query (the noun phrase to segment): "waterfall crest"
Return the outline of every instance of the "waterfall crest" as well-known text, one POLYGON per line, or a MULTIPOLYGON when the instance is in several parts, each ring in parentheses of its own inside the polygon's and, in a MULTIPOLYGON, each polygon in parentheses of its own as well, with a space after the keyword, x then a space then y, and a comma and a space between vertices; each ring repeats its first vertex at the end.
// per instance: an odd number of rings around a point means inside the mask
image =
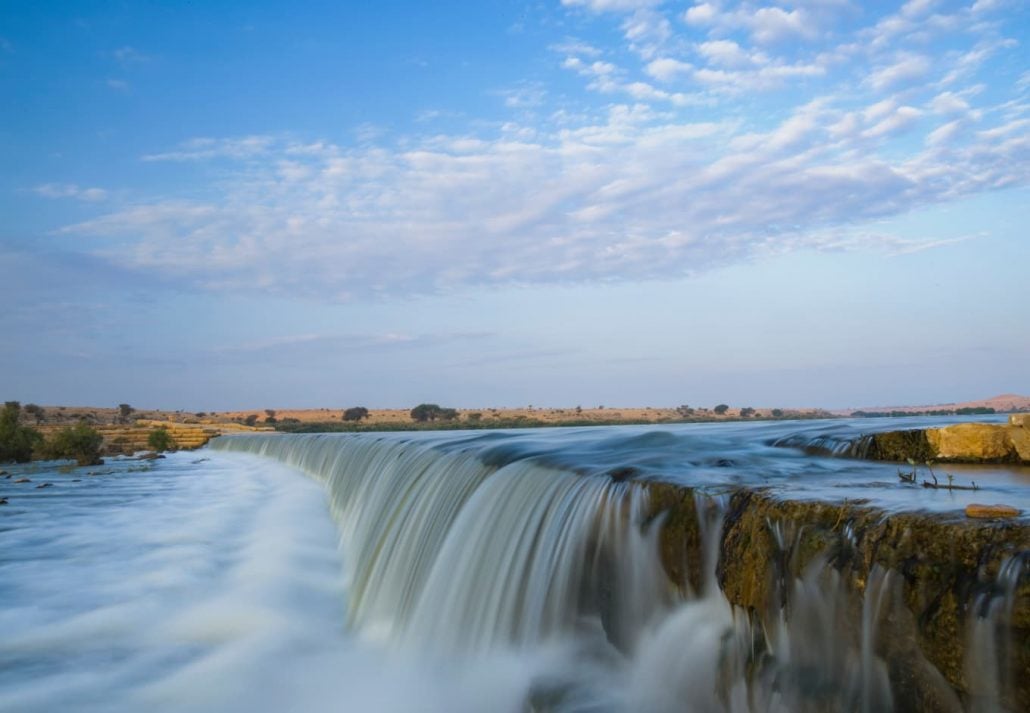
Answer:
POLYGON ((350 625, 364 636, 398 645, 458 651, 484 650, 499 646, 529 647, 592 622, 601 624, 610 642, 628 649, 645 622, 672 602, 672 589, 657 557, 657 527, 644 527, 648 491, 634 484, 580 475, 525 459, 487 465, 470 449, 438 449, 424 443, 322 434, 294 436, 252 435, 218 439, 213 447, 268 456, 303 470, 326 485, 333 514, 339 523, 349 592, 348 613, 350 625))

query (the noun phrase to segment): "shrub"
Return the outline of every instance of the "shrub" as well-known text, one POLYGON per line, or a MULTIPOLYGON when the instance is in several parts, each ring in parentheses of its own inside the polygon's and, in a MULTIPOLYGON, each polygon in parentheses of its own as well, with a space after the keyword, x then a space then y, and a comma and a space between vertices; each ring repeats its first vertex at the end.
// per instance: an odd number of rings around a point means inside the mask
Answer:
POLYGON ((715 414, 721 415, 725 414, 728 410, 729 406, 725 404, 717 404, 713 410, 715 414))
POLYGON ((45 420, 45 409, 38 405, 33 403, 25 405, 24 410, 26 414, 33 417, 38 425, 45 420))
POLYGON ((249 414, 244 420, 244 424, 251 427, 255 426, 258 418, 258 414, 249 414))
POLYGON ((771 415, 775 418, 779 418, 783 416, 784 414, 783 410, 778 408, 774 408, 773 410, 772 408, 771 415))
POLYGON ((119 421, 124 424, 129 423, 131 414, 136 410, 127 403, 118 404, 119 416, 119 421))
POLYGON ((360 421, 369 416, 369 412, 367 408, 363 407, 352 407, 344 410, 342 417, 344 421, 360 421))
POLYGON ((32 428, 20 425, 19 420, 21 409, 20 403, 16 401, 7 401, 0 413, 0 462, 27 462, 31 460, 34 452, 43 440, 39 432, 32 428))
POLYGON ((755 409, 751 407, 744 407, 740 409, 740 417, 745 418, 755 415, 755 409))
POLYGON ((176 449, 177 445, 174 439, 165 427, 158 427, 148 433, 147 443, 149 448, 155 451, 167 451, 176 449))
POLYGON ((43 451, 47 457, 58 459, 68 458, 76 460, 79 466, 101 464, 100 451, 104 438, 84 420, 73 426, 66 427, 55 433, 51 437, 43 446, 43 451))
POLYGON ((410 415, 412 419, 418 422, 423 422, 439 420, 454 420, 458 418, 458 414, 456 410, 452 408, 443 408, 436 404, 420 404, 411 410, 410 415))

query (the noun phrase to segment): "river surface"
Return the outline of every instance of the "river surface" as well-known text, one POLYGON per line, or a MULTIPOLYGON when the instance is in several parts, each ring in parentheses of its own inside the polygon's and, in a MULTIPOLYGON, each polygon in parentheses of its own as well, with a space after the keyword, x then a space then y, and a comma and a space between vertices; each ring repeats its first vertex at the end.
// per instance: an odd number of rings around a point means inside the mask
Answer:
MULTIPOLYGON (((977 482, 980 491, 929 490, 899 482, 895 465, 814 456, 770 444, 787 435, 849 439, 861 433, 966 420, 937 418, 738 423, 482 432, 235 437, 213 447, 150 462, 115 458, 100 466, 67 469, 51 462, 5 467, 11 478, 0 478, 0 546, 0 711, 523 711, 531 701, 536 710, 643 711, 690 710, 787 711, 790 697, 741 685, 724 701, 709 690, 728 630, 742 643, 749 634, 717 592, 680 604, 660 590, 653 534, 619 524, 638 507, 625 478, 663 478, 698 486, 717 497, 734 485, 766 487, 786 498, 863 500, 888 512, 913 509, 958 513, 969 502, 1004 502, 1030 511, 1030 473, 1027 469, 947 467, 957 484, 977 482), (615 648, 599 640, 619 638, 581 599, 587 547, 614 553, 631 568, 616 578, 630 584, 614 596, 626 637, 615 648)), ((887 697, 867 670, 853 693, 867 703, 887 697)))

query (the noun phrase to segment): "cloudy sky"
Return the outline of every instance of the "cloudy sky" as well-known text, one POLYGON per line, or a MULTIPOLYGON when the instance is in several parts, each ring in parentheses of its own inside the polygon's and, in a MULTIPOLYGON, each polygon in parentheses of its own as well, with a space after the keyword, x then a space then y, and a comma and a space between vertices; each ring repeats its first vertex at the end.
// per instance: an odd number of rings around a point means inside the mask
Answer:
POLYGON ((904 4, 819 0, 696 3, 654 0, 564 0, 464 2, 2 3, 0 13, 0 398, 37 402, 198 409, 322 406, 402 407, 428 400, 454 406, 647 405, 860 406, 962 400, 1030 390, 1030 52, 1030 8, 1020 0, 913 0, 904 4))

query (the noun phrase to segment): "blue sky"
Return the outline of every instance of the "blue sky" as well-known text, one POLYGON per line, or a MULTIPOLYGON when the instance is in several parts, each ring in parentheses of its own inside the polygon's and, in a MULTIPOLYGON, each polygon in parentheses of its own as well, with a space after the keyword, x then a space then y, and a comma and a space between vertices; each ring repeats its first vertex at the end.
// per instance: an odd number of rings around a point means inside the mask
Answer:
POLYGON ((427 400, 455 406, 671 405, 846 406, 942 402, 1029 391, 1030 64, 1027 49, 1030 9, 1020 1, 864 3, 835 0, 694 3, 651 0, 431 3, 389 0, 378 3, 3 3, 0 8, 0 294, 1 397, 38 402, 199 409, 324 406, 405 407, 427 400))

